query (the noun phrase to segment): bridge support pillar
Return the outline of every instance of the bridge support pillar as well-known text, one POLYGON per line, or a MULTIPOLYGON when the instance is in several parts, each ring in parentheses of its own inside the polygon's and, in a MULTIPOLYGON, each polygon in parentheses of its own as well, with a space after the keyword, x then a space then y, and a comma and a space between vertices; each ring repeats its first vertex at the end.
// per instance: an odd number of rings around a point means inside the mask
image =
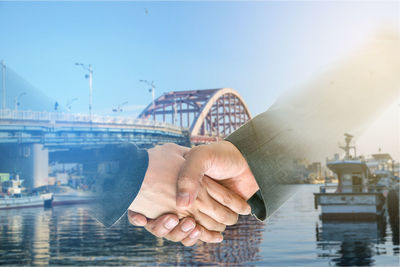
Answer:
POLYGON ((20 178, 24 180, 23 186, 30 190, 34 188, 48 184, 49 155, 48 150, 41 144, 28 144, 26 145, 20 145, 18 149, 18 154, 14 169, 20 174, 20 178))
POLYGON ((31 147, 31 154, 32 170, 31 174, 32 180, 33 189, 34 188, 48 184, 49 158, 49 156, 48 149, 44 148, 42 144, 32 144, 31 147))

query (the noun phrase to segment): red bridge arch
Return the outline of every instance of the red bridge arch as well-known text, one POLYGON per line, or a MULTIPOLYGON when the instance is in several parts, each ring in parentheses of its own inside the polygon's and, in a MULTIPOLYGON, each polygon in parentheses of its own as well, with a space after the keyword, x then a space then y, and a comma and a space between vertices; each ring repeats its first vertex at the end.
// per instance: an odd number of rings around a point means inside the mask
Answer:
POLYGON ((219 89, 193 90, 189 91, 175 91, 165 93, 147 106, 138 117, 142 119, 151 119, 159 121, 171 123, 177 126, 188 129, 191 141, 195 144, 212 142, 225 137, 241 126, 251 118, 250 112, 242 97, 234 90, 230 88, 221 88, 219 89))

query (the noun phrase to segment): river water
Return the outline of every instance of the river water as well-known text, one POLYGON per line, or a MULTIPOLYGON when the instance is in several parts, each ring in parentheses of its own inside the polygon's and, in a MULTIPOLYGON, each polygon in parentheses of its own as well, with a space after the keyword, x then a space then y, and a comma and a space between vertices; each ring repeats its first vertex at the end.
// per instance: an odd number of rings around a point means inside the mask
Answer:
POLYGON ((239 265, 276 266, 327 266, 336 265, 341 266, 356 265, 399 266, 399 242, 398 235, 393 235, 389 222, 367 223, 322 223, 319 219, 319 210, 314 210, 313 192, 319 191, 316 185, 304 185, 297 194, 293 197, 266 222, 260 222, 248 216, 242 217, 237 225, 228 228, 224 235, 225 241, 220 244, 204 244, 188 247, 153 237, 143 229, 130 226, 126 219, 107 230, 90 217, 84 206, 59 206, 52 209, 36 208, 0 211, 0 264, 5 265, 158 265, 239 265))

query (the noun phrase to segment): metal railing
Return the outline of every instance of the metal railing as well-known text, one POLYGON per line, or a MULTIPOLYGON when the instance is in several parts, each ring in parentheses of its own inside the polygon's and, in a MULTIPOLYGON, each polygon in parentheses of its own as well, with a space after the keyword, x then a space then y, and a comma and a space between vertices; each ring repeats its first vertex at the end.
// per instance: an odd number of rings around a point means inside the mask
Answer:
POLYGON ((32 121, 36 122, 59 123, 63 123, 67 122, 72 123, 81 123, 104 124, 110 124, 132 126, 150 126, 159 127, 176 131, 181 131, 186 129, 180 127, 172 124, 150 120, 125 117, 104 116, 96 115, 92 115, 91 117, 87 114, 54 112, 50 112, 28 111, 22 110, 0 109, 0 122, 5 120, 20 121, 32 121))
POLYGON ((340 193, 344 191, 345 192, 350 191, 355 193, 358 192, 363 192, 366 188, 368 192, 378 192, 388 188, 384 187, 386 186, 371 185, 365 186, 356 185, 352 185, 340 186, 340 190, 338 192, 339 187, 338 185, 323 185, 325 186, 320 186, 320 193, 333 193, 337 192, 340 193))

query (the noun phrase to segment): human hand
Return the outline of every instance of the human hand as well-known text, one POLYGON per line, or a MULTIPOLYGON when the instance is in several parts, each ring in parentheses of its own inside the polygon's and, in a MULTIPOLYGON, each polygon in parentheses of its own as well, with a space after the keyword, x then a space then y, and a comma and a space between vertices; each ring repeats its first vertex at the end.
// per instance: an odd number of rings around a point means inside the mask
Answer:
POLYGON ((186 162, 183 164, 178 176, 177 187, 177 197, 176 202, 178 207, 190 207, 195 201, 199 194, 199 189, 204 182, 204 177, 208 176, 216 180, 227 188, 239 195, 247 201, 259 188, 255 179, 245 159, 238 149, 231 143, 227 141, 221 141, 211 144, 198 146, 193 148, 185 154, 186 162))
POLYGON ((179 220, 178 216, 174 214, 166 214, 162 215, 156 219, 147 219, 144 215, 128 210, 128 219, 131 224, 135 226, 139 226, 143 227, 152 234, 158 237, 162 237, 173 242, 180 242, 186 246, 191 246, 197 243, 199 240, 208 243, 217 243, 222 242, 223 238, 222 234, 219 232, 207 230, 199 224, 192 218, 188 217, 179 220))
MULTIPOLYGON (((204 164, 200 171, 206 169, 204 165, 208 165, 210 160, 217 159, 209 169, 213 169, 208 173, 211 175, 217 173, 216 177, 218 178, 220 183, 224 184, 224 186, 240 195, 247 200, 258 190, 258 186, 245 160, 239 151, 230 142, 221 142, 206 146, 200 146, 191 150, 189 154, 184 156, 192 161, 201 160, 200 165, 204 164), (222 179, 225 177, 230 177, 232 178, 222 179), (213 153, 217 151, 219 153, 213 153)), ((182 223, 175 227, 167 226, 168 220, 172 220, 178 225, 178 218, 175 214, 166 214, 154 220, 149 220, 144 216, 138 213, 130 212, 128 216, 131 223, 137 226, 144 226, 148 231, 157 236, 162 237, 177 242, 181 241, 185 245, 192 245, 196 243, 197 239, 190 238, 190 231, 186 233, 180 229, 182 223)), ((201 233, 201 240, 205 242, 218 242, 218 235, 208 232, 204 229, 201 233)), ((197 162, 190 162, 192 167, 197 162)), ((180 174, 185 174, 183 167, 180 174)), ((189 172, 191 168, 186 167, 189 172)))
POLYGON ((209 230, 216 231, 223 231, 226 225, 231 225, 237 222, 238 214, 247 214, 251 211, 249 205, 240 197, 234 194, 208 177, 203 177, 201 186, 198 190, 198 197, 191 207, 176 208, 176 186, 178 174, 181 167, 185 160, 183 156, 189 149, 173 144, 167 144, 148 150, 149 158, 149 165, 141 189, 129 208, 129 210, 142 214, 149 218, 156 218, 165 213, 172 213, 177 214, 179 218, 188 217, 193 217, 200 224, 209 230))

